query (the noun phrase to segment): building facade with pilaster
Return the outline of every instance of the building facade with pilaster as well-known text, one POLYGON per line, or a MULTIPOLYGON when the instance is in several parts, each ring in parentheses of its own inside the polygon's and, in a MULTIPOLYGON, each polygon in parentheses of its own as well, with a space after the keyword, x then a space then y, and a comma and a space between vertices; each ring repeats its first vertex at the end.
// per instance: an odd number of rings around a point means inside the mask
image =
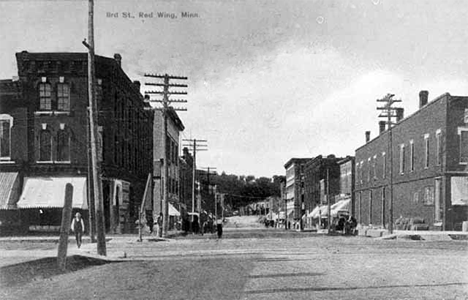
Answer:
POLYGON ((385 122, 379 125, 379 135, 373 139, 367 136, 365 144, 356 150, 355 203, 354 210, 359 223, 388 228, 389 222, 394 222, 398 218, 420 218, 432 229, 447 230, 461 230, 462 223, 468 219, 468 97, 454 96, 446 93, 429 102, 427 90, 419 93, 419 110, 404 119, 401 111, 396 124, 390 129, 385 127, 385 122), (393 192, 393 199, 390 198, 390 188, 393 192), (393 220, 389 219, 392 212, 393 220), (392 137, 390 143, 390 132, 392 137))

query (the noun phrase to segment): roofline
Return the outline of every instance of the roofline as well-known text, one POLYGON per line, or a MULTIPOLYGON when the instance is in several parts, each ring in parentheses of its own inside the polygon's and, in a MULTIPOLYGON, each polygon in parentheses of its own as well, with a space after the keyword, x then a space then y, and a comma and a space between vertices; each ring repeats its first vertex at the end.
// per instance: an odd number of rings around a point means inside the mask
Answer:
POLYGON ((179 129, 179 131, 184 131, 185 128, 182 121, 181 120, 178 115, 174 108, 170 107, 169 106, 168 113, 169 117, 172 119, 175 124, 179 129))
MULTIPOLYGON (((405 121, 413 117, 419 113, 420 112, 424 110, 428 107, 440 101, 446 97, 449 99, 455 97, 450 95, 451 94, 447 92, 440 95, 431 101, 429 102, 421 108, 401 120, 392 127, 392 130, 396 128, 402 124, 405 121)), ((366 145, 383 136, 383 134, 388 133, 388 129, 386 129, 386 130, 380 133, 375 137, 364 144, 355 149, 355 152, 366 146, 366 145)), ((463 96, 456 96, 459 97, 465 97, 463 96)))
POLYGON ((348 156, 344 158, 338 161, 338 162, 336 163, 340 165, 345 163, 349 161, 354 161, 355 159, 355 157, 353 156, 348 156))
POLYGON ((312 159, 313 158, 290 158, 292 159, 288 160, 284 166, 284 168, 287 168, 292 164, 299 161, 302 162, 306 162, 312 159))

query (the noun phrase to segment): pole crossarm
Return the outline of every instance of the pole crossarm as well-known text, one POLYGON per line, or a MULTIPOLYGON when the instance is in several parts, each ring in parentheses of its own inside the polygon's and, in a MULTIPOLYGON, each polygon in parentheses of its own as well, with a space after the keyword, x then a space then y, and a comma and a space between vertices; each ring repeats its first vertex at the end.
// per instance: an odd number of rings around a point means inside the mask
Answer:
MULTIPOLYGON (((170 87, 182 87, 186 88, 189 86, 185 84, 168 84, 167 86, 170 87)), ((150 86, 157 86, 164 87, 166 86, 165 84, 157 83, 145 83, 145 85, 150 86)))
POLYGON ((162 78, 166 78, 166 77, 170 79, 187 80, 188 78, 189 77, 181 76, 176 76, 164 74, 163 75, 159 74, 153 74, 145 73, 144 75, 145 77, 162 78))
POLYGON ((151 107, 147 109, 162 111, 163 120, 162 133, 162 143, 163 155, 162 186, 161 209, 163 216, 163 226, 162 233, 163 237, 166 237, 168 232, 169 216, 169 200, 168 188, 169 186, 168 181, 169 176, 168 159, 169 155, 167 146, 168 142, 167 138, 168 134, 168 116, 170 110, 179 111, 187 111, 187 109, 182 107, 173 107, 169 105, 172 103, 186 103, 186 99, 170 99, 170 95, 187 95, 187 91, 170 91, 169 87, 188 88, 186 84, 171 83, 170 80, 186 80, 189 78, 182 76, 175 76, 166 74, 162 75, 158 74, 146 74, 143 76, 163 79, 163 83, 145 83, 146 86, 156 86, 163 87, 163 91, 145 91, 145 102, 149 103, 151 102, 160 103, 162 107, 151 107), (162 99, 150 100, 150 94, 154 94, 163 95, 162 99))
POLYGON ((207 142, 207 140, 192 139, 183 139, 183 141, 187 141, 194 142, 192 141, 203 142, 207 142))
MULTIPOLYGON (((177 99, 173 99, 175 100, 168 100, 165 102, 178 103, 187 103, 187 100, 177 99)), ((164 103, 164 100, 144 100, 145 103, 149 103, 153 102, 160 103, 164 103)))
POLYGON ((179 91, 146 91, 145 94, 153 94, 170 95, 187 95, 187 92, 179 91))
POLYGON ((377 99, 376 101, 386 103, 381 107, 377 107, 377 111, 378 110, 384 111, 379 115, 380 118, 384 118, 386 119, 385 123, 388 127, 388 139, 389 161, 390 159, 389 168, 389 182, 388 186, 389 190, 389 198, 390 203, 389 214, 389 231, 391 235, 393 232, 394 207, 393 190, 393 144, 392 129, 395 124, 392 120, 392 118, 398 118, 397 112, 400 108, 391 106, 395 103, 402 102, 402 100, 393 99, 394 95, 389 93, 381 99, 377 99))

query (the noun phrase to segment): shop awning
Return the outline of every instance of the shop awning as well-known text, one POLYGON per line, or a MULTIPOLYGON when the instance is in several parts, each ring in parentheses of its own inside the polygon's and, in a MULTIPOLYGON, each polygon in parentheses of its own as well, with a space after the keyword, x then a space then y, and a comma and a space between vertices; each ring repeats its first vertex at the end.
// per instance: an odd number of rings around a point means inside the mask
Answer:
POLYGON ((347 213, 349 214, 351 202, 351 199, 347 199, 349 200, 343 200, 339 201, 333 205, 332 206, 332 216, 338 216, 338 214, 343 213, 347 213))
POLYGON ((180 216, 180 214, 178 210, 170 203, 168 203, 169 213, 170 216, 180 216))
POLYGON ((87 194, 86 177, 26 177, 24 183, 23 191, 17 204, 17 208, 63 208, 64 202, 66 184, 69 183, 73 185, 73 201, 72 207, 74 208, 87 209, 87 194))
POLYGON ((17 172, 0 172, 0 209, 6 209, 15 208, 15 203, 18 199, 19 179, 17 172))
MULTIPOLYGON (((331 216, 334 217, 338 216, 338 214, 343 213, 349 213, 350 210, 351 200, 349 199, 345 200, 342 200, 330 206, 331 216)), ((326 205, 321 205, 323 206, 318 206, 307 216, 313 218, 317 218, 321 217, 328 216, 328 206, 326 205)))
POLYGON ((324 216, 328 215, 328 206, 326 205, 321 205, 323 206, 318 206, 314 208, 310 214, 307 216, 316 219, 314 218, 319 218, 320 216, 324 216))

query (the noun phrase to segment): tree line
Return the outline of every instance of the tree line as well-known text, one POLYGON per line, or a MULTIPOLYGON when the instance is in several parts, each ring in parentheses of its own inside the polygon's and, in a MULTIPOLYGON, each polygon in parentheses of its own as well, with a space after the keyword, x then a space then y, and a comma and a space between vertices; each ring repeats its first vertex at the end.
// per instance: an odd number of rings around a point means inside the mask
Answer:
POLYGON ((250 203, 260 201, 271 196, 280 196, 280 182, 284 180, 286 176, 276 175, 271 178, 265 177, 261 177, 257 178, 252 175, 241 175, 227 174, 223 172, 220 174, 214 173, 209 175, 205 172, 202 171, 198 173, 198 179, 203 187, 216 186, 217 192, 225 194, 225 201, 235 210, 250 203))

